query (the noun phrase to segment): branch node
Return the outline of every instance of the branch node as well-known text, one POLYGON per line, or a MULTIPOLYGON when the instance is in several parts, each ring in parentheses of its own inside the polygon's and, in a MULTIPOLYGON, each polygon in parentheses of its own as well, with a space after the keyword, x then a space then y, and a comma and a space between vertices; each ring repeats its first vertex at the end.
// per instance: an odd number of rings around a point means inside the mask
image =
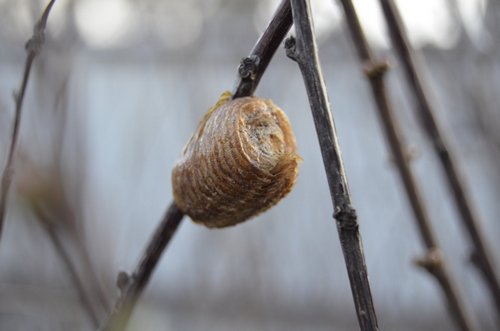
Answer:
POLYGON ((431 273, 442 265, 444 258, 442 251, 438 248, 435 247, 428 250, 424 257, 415 259, 414 261, 415 265, 424 269, 425 269, 431 273))
POLYGON ((118 274, 116 282, 116 285, 119 289, 121 293, 125 292, 126 290, 129 286, 131 282, 131 278, 132 278, 130 275, 123 271, 120 271, 118 274))
POLYGON ((386 60, 382 60, 384 61, 368 61, 363 64, 363 71, 366 76, 370 79, 382 79, 385 73, 386 73, 390 66, 389 62, 386 60))
POLYGON ((471 263, 476 267, 480 269, 481 269, 482 264, 481 257, 477 250, 475 249, 473 249, 470 254, 469 259, 470 263, 471 263))
POLYGON ((285 40, 285 44, 284 45, 287 57, 296 62, 297 62, 297 54, 298 56, 296 49, 296 41, 295 37, 291 36, 285 40))
POLYGON ((25 45, 25 50, 29 53, 33 54, 35 56, 39 54, 45 41, 44 25, 40 24, 40 22, 35 26, 33 36, 29 39, 25 45))
POLYGON ((238 74, 241 79, 235 93, 233 94, 233 98, 237 97, 246 96, 252 95, 255 88, 256 83, 259 78, 259 72, 258 72, 260 61, 261 63, 260 57, 254 54, 249 56, 241 59, 240 64, 238 67, 238 74))
POLYGON ((357 231, 359 226, 357 219, 357 215, 355 209, 350 205, 346 205, 344 206, 337 206, 334 213, 333 217, 337 220, 337 223, 339 227, 345 230, 353 231, 357 231))
POLYGON ((251 55, 249 56, 241 59, 240 66, 239 64, 238 71, 239 75, 242 79, 247 80, 255 80, 257 69, 260 63, 260 58, 256 55, 251 55))
MULTIPOLYGON (((405 159, 407 163, 411 163, 412 162, 421 156, 421 152, 414 146, 410 146, 403 151, 404 153, 405 159)), ((391 154, 389 158, 390 163, 397 166, 398 165, 398 161, 396 160, 395 156, 391 154)))

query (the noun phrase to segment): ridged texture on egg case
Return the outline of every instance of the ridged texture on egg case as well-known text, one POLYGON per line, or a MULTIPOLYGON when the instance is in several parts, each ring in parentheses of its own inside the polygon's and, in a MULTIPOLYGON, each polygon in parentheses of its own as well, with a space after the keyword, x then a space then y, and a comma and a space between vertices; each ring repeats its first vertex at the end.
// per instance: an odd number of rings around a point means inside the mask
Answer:
POLYGON ((269 100, 265 100, 254 97, 248 97, 227 101, 228 94, 222 96, 217 105, 207 113, 193 136, 185 148, 181 157, 172 172, 173 193, 177 206, 194 221, 209 227, 224 227, 237 224, 268 209, 289 193, 297 178, 299 158, 296 151, 296 142, 289 122, 285 114, 269 100))

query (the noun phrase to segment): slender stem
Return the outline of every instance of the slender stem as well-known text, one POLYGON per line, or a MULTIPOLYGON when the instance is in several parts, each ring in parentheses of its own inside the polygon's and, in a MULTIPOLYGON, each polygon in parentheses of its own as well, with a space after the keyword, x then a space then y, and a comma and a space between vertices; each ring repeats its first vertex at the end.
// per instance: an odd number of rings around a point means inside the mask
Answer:
MULTIPOLYGON (((111 310, 111 303, 105 292, 101 281, 91 261, 90 255, 86 245, 83 240, 83 232, 79 225, 79 222, 75 216, 75 211, 63 193, 61 201, 62 205, 58 207, 65 211, 65 224, 69 225, 68 230, 75 247, 78 251, 82 262, 82 269, 84 269, 87 276, 92 285, 91 289, 97 299, 102 306, 105 312, 111 310)), ((54 146, 54 163, 51 167, 56 179, 54 183, 61 192, 65 192, 62 186, 64 179, 58 177, 64 173, 62 166, 62 159, 63 147, 68 130, 68 125, 67 121, 68 115, 68 77, 66 77, 57 92, 55 98, 55 109, 61 108, 62 111, 58 114, 57 119, 60 125, 56 132, 55 138, 53 142, 54 146)), ((80 167, 84 164, 81 159, 78 163, 80 167)), ((81 181, 84 177, 80 176, 79 178, 81 181)), ((83 159, 83 153, 79 153, 83 159)), ((77 194, 82 193, 78 189, 77 194)), ((76 185, 80 187, 84 185, 76 185)), ((79 147, 77 143, 76 148, 79 147)))
POLYGON ((435 119, 434 112, 428 98, 428 93, 418 71, 418 66, 411 46, 407 39, 404 25, 396 8, 391 0, 381 0, 380 2, 388 25, 392 43, 402 63, 409 84, 414 95, 415 109, 420 118, 420 122, 431 141, 435 151, 438 156, 459 213, 464 227, 468 233, 473 246, 473 260, 484 278, 496 307, 499 320, 500 320, 500 282, 490 258, 480 230, 477 214, 473 209, 461 178, 461 173, 454 156, 451 152, 447 140, 435 119))
POLYGON ((19 91, 14 95, 15 103, 15 114, 9 150, 5 167, 2 174, 0 194, 0 237, 2 235, 8 195, 14 171, 14 164, 13 166, 14 155, 17 147, 22 110, 25 93, 29 79, 32 66, 34 59, 40 52, 44 42, 44 37, 45 29, 50 11, 56 0, 51 0, 47 5, 41 17, 34 27, 34 32, 32 36, 25 46, 27 53, 21 85, 19 91))
POLYGON ((341 244, 343 251, 360 328, 362 331, 378 330, 377 320, 370 289, 359 228, 355 211, 351 204, 351 200, 337 136, 324 83, 317 52, 316 42, 312 26, 312 20, 309 0, 292 0, 292 10, 297 39, 289 38, 286 43, 287 55, 297 62, 302 73, 305 84, 318 137, 332 200, 335 210, 334 216, 336 220, 341 244))
POLYGON ((403 146, 400 130, 394 117, 392 106, 389 101, 385 88, 384 75, 388 67, 386 63, 377 62, 373 57, 351 0, 341 0, 349 28, 362 66, 368 78, 387 140, 393 154, 410 203, 414 213, 416 224, 427 250, 424 258, 420 260, 418 264, 434 276, 440 285, 447 300, 452 315, 458 327, 464 331, 473 330, 472 324, 459 296, 457 290, 446 269, 445 263, 433 231, 419 191, 403 146))
POLYGON ((33 211, 40 221, 44 230, 45 230, 56 250, 68 272, 70 278, 78 292, 84 310, 86 311, 90 318, 94 327, 98 327, 98 316, 91 299, 85 288, 83 282, 78 273, 77 269, 56 232, 52 224, 54 223, 42 210, 39 206, 34 206, 33 211))
MULTIPOLYGON (((129 320, 135 305, 151 276, 162 254, 178 227, 184 215, 177 207, 173 201, 165 216, 151 238, 140 262, 132 276, 128 276, 124 273, 119 273, 118 284, 121 289, 121 296, 116 302, 114 310, 110 315, 101 329, 107 331, 115 331, 124 330, 129 320)), ((292 24, 292 19, 289 0, 283 0, 279 6, 267 28, 254 47, 249 57, 243 59, 238 70, 239 78, 233 93, 233 98, 249 96, 253 94, 272 57, 278 48, 292 24)))

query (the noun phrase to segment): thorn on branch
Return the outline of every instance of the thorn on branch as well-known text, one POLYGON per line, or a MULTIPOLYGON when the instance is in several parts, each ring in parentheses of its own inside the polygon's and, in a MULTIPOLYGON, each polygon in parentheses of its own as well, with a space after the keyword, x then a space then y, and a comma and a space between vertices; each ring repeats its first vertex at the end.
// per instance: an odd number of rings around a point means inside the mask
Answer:
POLYGON ((286 56, 294 61, 298 62, 297 61, 296 41, 295 37, 291 36, 285 40, 285 45, 284 45, 286 52, 286 56))
POLYGON ((372 79, 382 79, 384 75, 390 67, 390 63, 386 60, 382 60, 384 61, 373 61, 365 62, 363 65, 363 71, 366 76, 371 80, 372 79))
POLYGON ((431 248, 433 249, 429 249, 424 257, 415 259, 414 261, 415 265, 424 269, 425 269, 431 273, 438 268, 440 268, 442 265, 444 258, 442 251, 438 248, 431 248))

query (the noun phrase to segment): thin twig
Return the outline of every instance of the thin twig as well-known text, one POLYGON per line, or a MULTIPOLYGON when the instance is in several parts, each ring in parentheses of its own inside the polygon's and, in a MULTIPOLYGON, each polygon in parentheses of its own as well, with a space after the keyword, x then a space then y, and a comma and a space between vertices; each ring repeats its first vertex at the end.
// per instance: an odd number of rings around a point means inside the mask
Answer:
MULTIPOLYGON (((82 278, 88 280, 90 287, 90 297, 98 300, 105 312, 111 310, 111 303, 105 292, 96 270, 91 261, 91 258, 83 237, 83 231, 81 227, 81 223, 76 215, 81 212, 68 201, 67 193, 63 184, 65 180, 62 158, 63 146, 66 140, 66 136, 69 132, 68 125, 68 80, 69 75, 65 75, 60 87, 55 95, 54 106, 54 112, 55 116, 53 141, 54 149, 50 174, 43 182, 48 185, 47 189, 49 194, 43 194, 43 199, 38 203, 43 205, 46 214, 49 212, 55 215, 61 226, 59 230, 63 230, 70 239, 72 245, 76 250, 78 254, 78 260, 81 264, 83 273, 82 278), (50 194, 56 194, 55 198, 50 198, 50 194)), ((83 157, 84 153, 79 153, 79 157, 83 157)), ((78 195, 81 190, 76 190, 78 195)), ((80 189, 83 185, 77 185, 80 189)), ((35 206, 35 208, 41 208, 41 206, 35 206)), ((77 163, 81 166, 81 161, 77 163)), ((79 179, 84 178, 79 175, 79 179)))
POLYGON ((342 159, 338 140, 331 112, 327 94, 318 58, 316 42, 313 30, 310 6, 308 0, 292 0, 292 10, 297 39, 291 38, 287 40, 286 45, 287 55, 297 62, 302 73, 305 84, 318 137, 332 200, 335 210, 334 216, 336 221, 357 314, 359 324, 362 331, 371 331, 378 330, 377 320, 370 289, 357 217, 354 209, 351 204, 351 199, 342 159))
POLYGON ((44 35, 48 17, 51 9, 55 2, 55 0, 51 0, 47 5, 41 17, 34 27, 34 31, 32 36, 25 46, 25 48, 28 54, 25 63, 23 77, 19 91, 14 94, 15 104, 15 115, 10 145, 6 164, 2 174, 2 179, 0 197, 0 237, 2 235, 9 189, 12 181, 14 171, 13 162, 18 140, 22 109, 25 93, 29 79, 32 65, 35 58, 40 52, 44 43, 45 35, 44 35))
MULTIPOLYGON (((107 331, 120 331, 125 329, 136 303, 148 282, 162 254, 179 225, 184 215, 177 207, 173 201, 165 216, 155 231, 134 273, 130 276, 124 273, 119 273, 118 284, 121 290, 121 295, 118 299, 113 310, 100 330, 107 331)), ((289 0, 283 0, 276 11, 270 23, 254 47, 249 57, 243 59, 239 67, 239 76, 237 84, 233 92, 233 98, 248 96, 253 94, 272 57, 280 45, 292 24, 292 17, 289 0)))
MULTIPOLYGON (((92 284, 92 290, 106 312, 111 309, 111 303, 105 292, 101 281, 99 278, 95 268, 92 263, 88 248, 83 239, 83 231, 76 215, 79 211, 82 214, 81 210, 75 210, 68 201, 66 195, 62 193, 60 202, 61 206, 53 206, 51 207, 65 211, 63 216, 68 229, 73 238, 73 242, 80 255, 82 264, 89 280, 92 284)), ((55 156, 52 158, 55 162, 53 166, 53 170, 56 180, 52 185, 57 185, 60 192, 64 192, 64 188, 62 187, 63 179, 58 177, 65 173, 62 168, 62 159, 63 147, 65 140, 65 136, 69 132, 67 119, 68 115, 68 77, 65 77, 60 89, 59 89, 55 99, 56 111, 61 102, 61 111, 57 116, 60 126, 56 132, 54 143, 55 156)), ((83 162, 79 161, 77 165, 82 166, 83 162)), ((84 153, 77 154, 83 158, 84 153)), ((80 188, 85 185, 76 185, 80 188)), ((78 189, 77 194, 82 193, 78 189)), ((80 176, 77 178, 81 179, 84 177, 80 176)))
POLYGON ((400 130, 394 117, 394 113, 386 92, 384 75, 389 66, 384 62, 378 62, 373 58, 371 50, 367 42, 356 12, 351 0, 341 0, 347 21, 359 58, 360 62, 369 81, 388 143, 391 149, 415 216, 415 221, 427 251, 424 258, 417 263, 435 277, 442 289, 447 299, 451 314, 459 328, 464 331, 469 331, 474 329, 456 289, 446 269, 445 263, 434 234, 413 174, 402 142, 400 130))
POLYGON ((418 65, 411 46, 407 38, 404 26, 397 9, 391 0, 381 0, 380 2, 383 10, 393 45, 402 63, 409 84, 414 95, 415 109, 420 118, 420 122, 431 141, 446 176, 449 188, 454 198, 457 210, 460 214, 463 225, 469 235, 473 246, 472 259, 480 271, 488 287, 497 310, 497 316, 500 321, 500 284, 486 246, 480 230, 477 214, 473 209, 466 191, 465 186, 461 179, 462 175, 454 156, 451 151, 447 140, 435 118, 433 109, 428 97, 428 92, 419 74, 418 65))
POLYGON ((43 227, 54 246, 57 253, 63 262, 63 264, 66 268, 71 280, 75 286, 79 295, 83 307, 92 321, 93 327, 97 328, 99 321, 97 313, 95 310, 93 303, 86 290, 82 280, 79 276, 77 269, 56 232, 53 225, 54 221, 49 218, 42 210, 39 206, 34 206, 33 210, 36 216, 40 221, 43 227))

